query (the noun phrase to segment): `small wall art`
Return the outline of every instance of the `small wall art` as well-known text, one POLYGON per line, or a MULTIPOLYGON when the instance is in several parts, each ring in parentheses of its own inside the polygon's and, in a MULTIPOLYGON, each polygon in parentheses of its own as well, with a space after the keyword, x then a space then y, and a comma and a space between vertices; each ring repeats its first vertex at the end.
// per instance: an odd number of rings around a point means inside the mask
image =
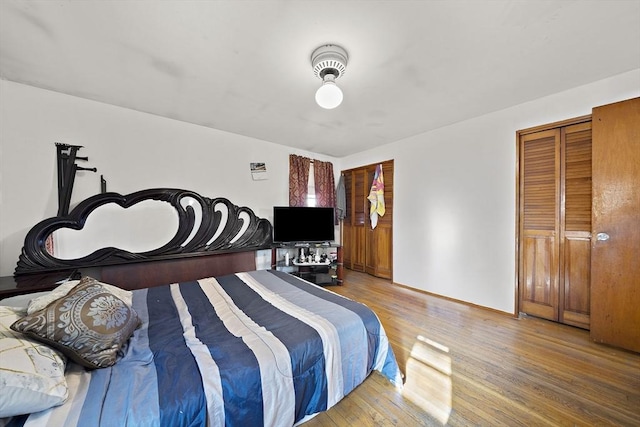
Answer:
POLYGON ((268 178, 266 166, 266 163, 262 162, 263 163, 250 163, 250 168, 251 172, 252 180, 256 181, 261 180, 267 180, 268 178))

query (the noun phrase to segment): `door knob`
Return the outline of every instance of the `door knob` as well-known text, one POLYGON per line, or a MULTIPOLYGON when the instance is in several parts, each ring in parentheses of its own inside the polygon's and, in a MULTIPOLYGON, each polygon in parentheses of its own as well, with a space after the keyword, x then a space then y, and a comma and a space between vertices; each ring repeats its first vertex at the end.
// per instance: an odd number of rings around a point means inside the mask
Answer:
POLYGON ((597 241, 606 241, 610 239, 610 237, 607 233, 599 232, 601 233, 597 233, 596 238, 597 241))

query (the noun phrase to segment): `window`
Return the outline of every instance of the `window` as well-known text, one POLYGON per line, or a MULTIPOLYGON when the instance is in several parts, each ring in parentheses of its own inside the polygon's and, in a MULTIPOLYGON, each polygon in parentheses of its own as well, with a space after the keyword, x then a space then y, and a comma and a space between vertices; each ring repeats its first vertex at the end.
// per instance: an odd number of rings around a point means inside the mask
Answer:
POLYGON ((308 183, 307 197, 306 198, 307 206, 312 207, 316 207, 316 191, 315 184, 314 167, 314 163, 310 163, 310 167, 308 183))

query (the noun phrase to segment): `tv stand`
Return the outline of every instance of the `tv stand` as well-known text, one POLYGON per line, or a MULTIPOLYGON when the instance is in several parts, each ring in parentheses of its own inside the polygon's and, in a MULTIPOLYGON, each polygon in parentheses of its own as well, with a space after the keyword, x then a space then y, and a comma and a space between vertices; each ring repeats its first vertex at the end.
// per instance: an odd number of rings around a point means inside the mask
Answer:
POLYGON ((307 243, 294 243, 284 246, 281 245, 272 247, 272 269, 289 273, 300 277, 313 283, 321 285, 341 285, 343 282, 343 264, 342 249, 341 245, 332 243, 311 244, 307 243), (301 249, 305 254, 305 260, 300 257, 301 249), (316 252, 321 256, 320 261, 315 258, 316 252), (312 254, 311 258, 308 258, 310 252, 312 254), (288 263, 286 254, 289 254, 288 263))

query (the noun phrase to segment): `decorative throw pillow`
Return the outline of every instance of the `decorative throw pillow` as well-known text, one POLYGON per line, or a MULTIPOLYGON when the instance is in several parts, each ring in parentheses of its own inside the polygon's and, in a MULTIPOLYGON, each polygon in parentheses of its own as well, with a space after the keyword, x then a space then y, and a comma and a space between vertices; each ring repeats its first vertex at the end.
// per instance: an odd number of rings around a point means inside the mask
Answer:
POLYGON ((74 361, 88 368, 101 368, 110 366, 116 363, 120 348, 130 337, 139 324, 139 320, 134 310, 118 297, 109 292, 98 282, 91 278, 85 278, 66 295, 53 302, 43 309, 16 321, 10 328, 46 343, 61 351, 74 361))
MULTIPOLYGON (((32 314, 37 311, 42 310, 52 302, 61 298, 68 294, 71 290, 81 282, 81 280, 70 280, 63 283, 51 291, 44 295, 39 295, 31 299, 28 304, 27 310, 27 314, 32 314)), ((113 294, 122 300, 129 306, 131 306, 132 300, 132 294, 131 292, 106 283, 100 282, 88 276, 83 279, 90 280, 94 280, 95 282, 100 284, 113 294)))
POLYGON ((65 357, 53 349, 37 341, 32 340, 21 334, 10 330, 10 326, 23 315, 18 310, 0 305, 0 418, 41 411, 62 404, 67 399, 68 393, 67 383, 64 376, 65 364, 65 357))

